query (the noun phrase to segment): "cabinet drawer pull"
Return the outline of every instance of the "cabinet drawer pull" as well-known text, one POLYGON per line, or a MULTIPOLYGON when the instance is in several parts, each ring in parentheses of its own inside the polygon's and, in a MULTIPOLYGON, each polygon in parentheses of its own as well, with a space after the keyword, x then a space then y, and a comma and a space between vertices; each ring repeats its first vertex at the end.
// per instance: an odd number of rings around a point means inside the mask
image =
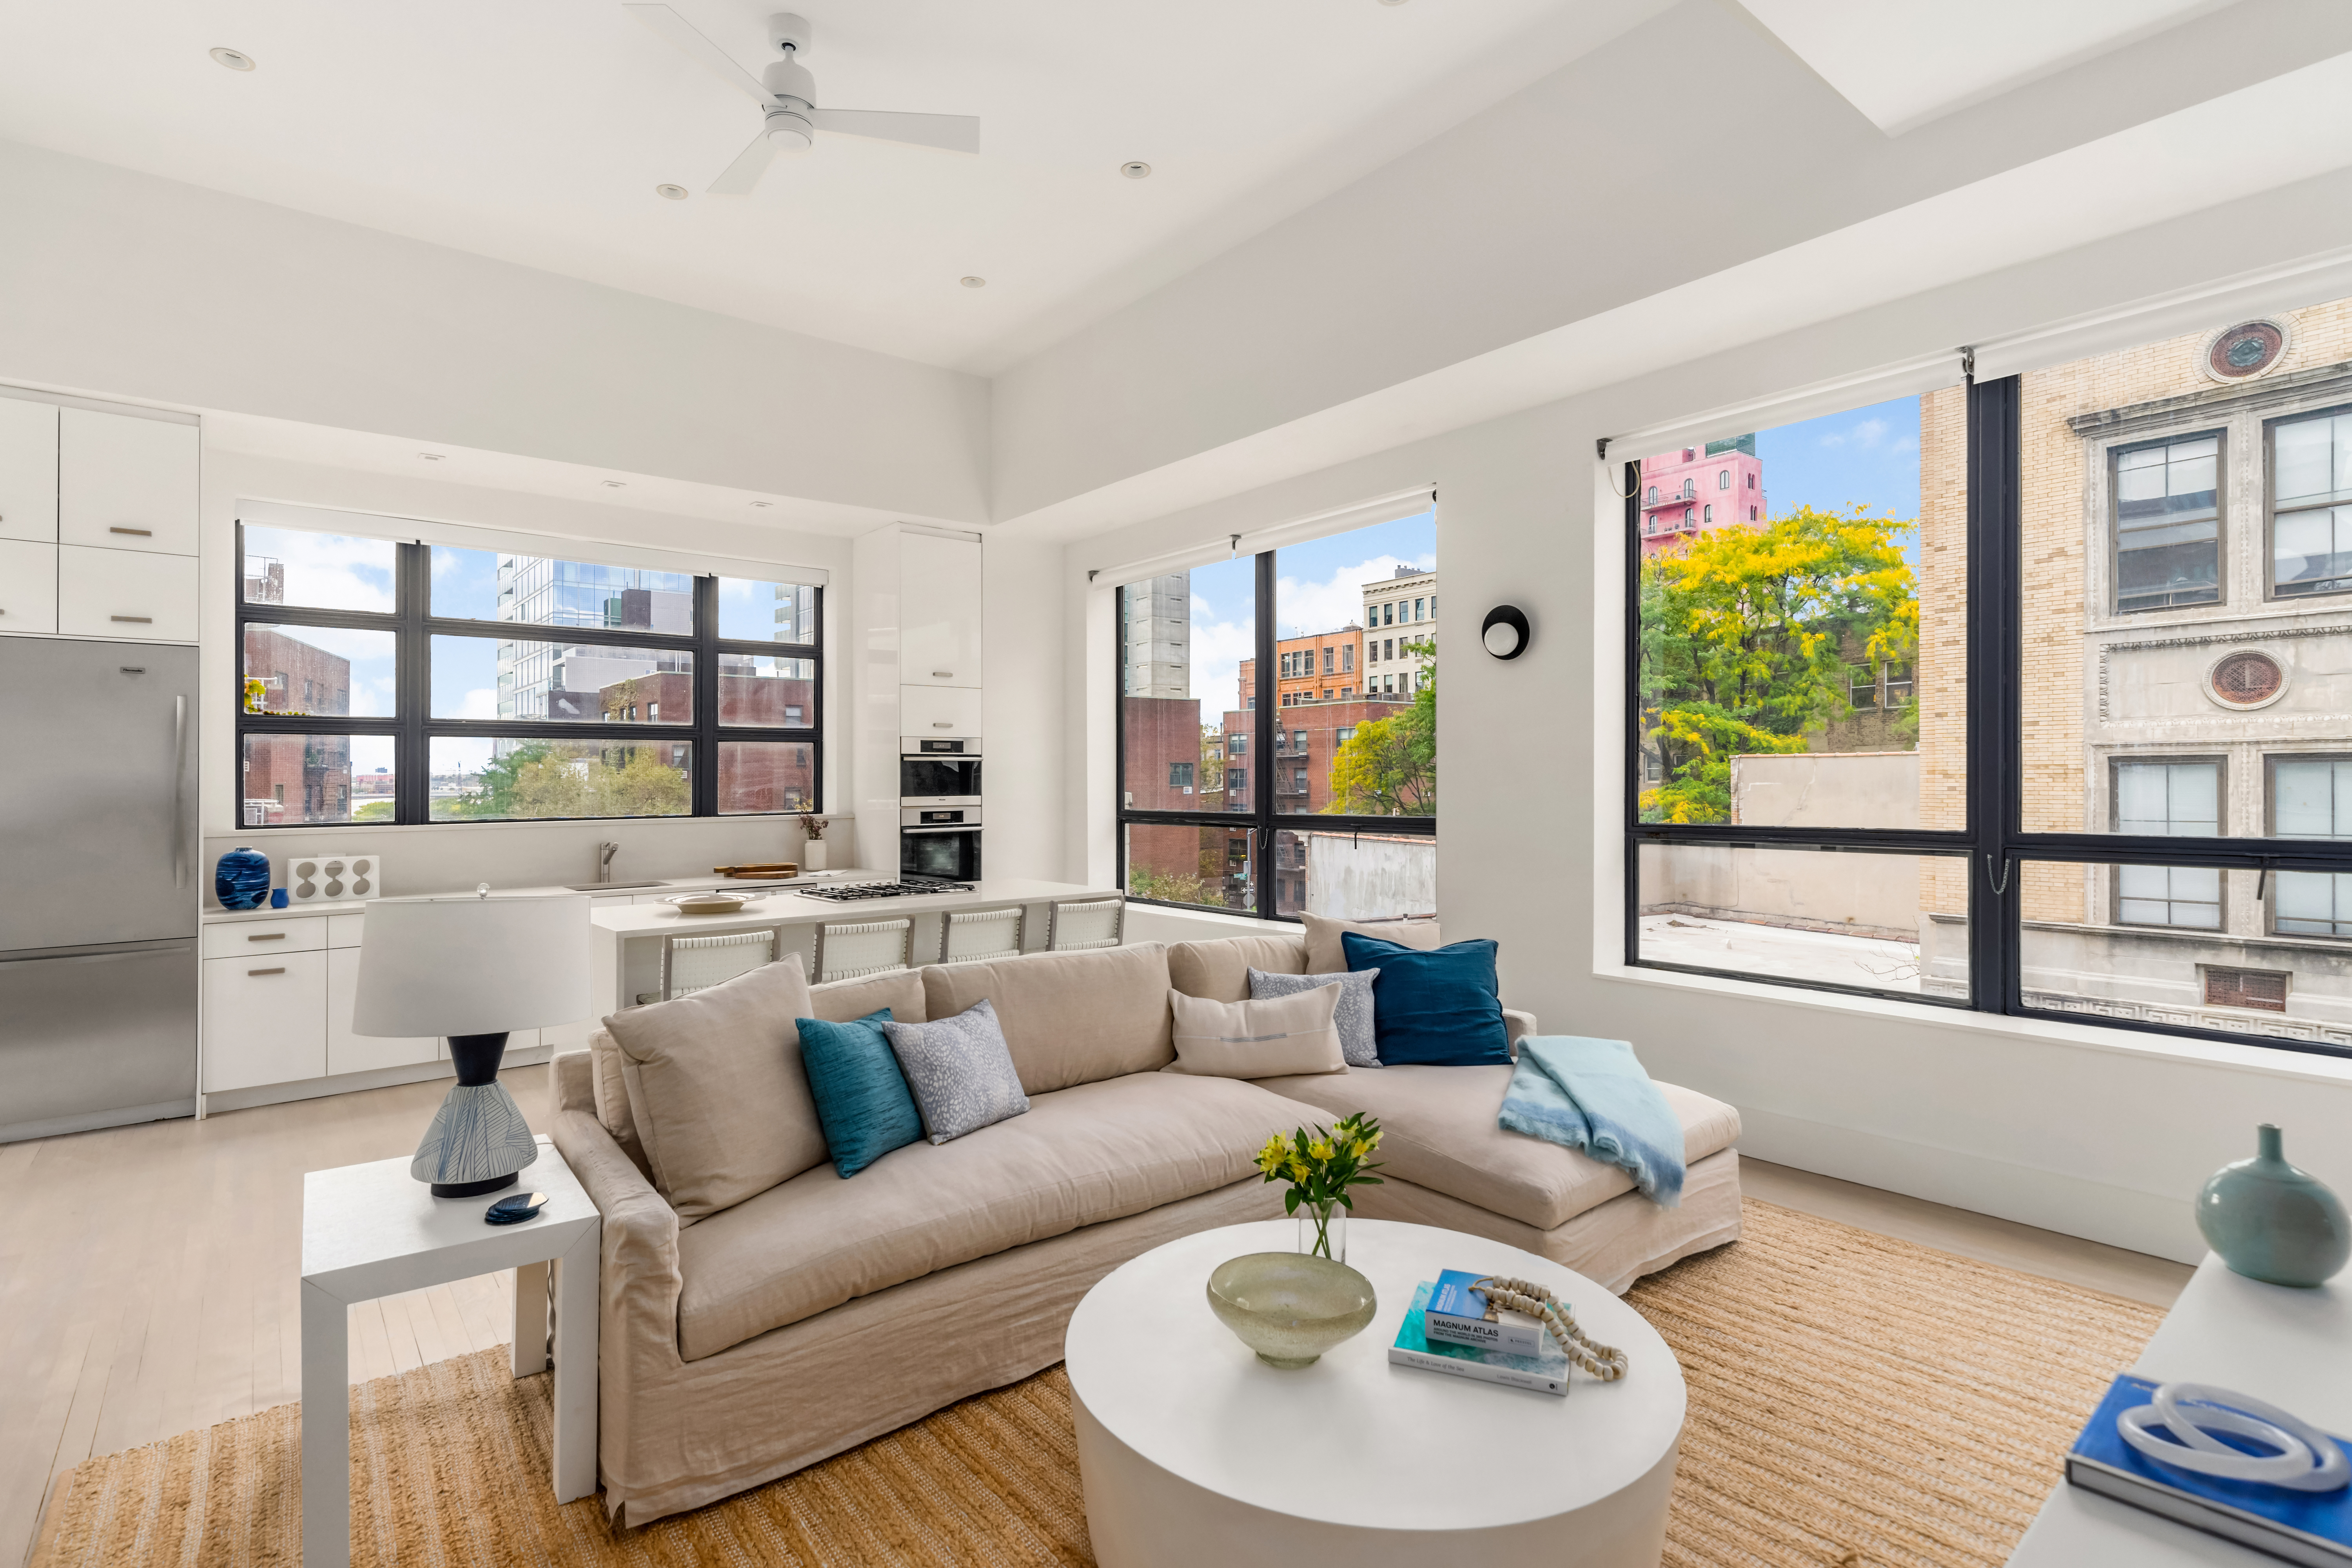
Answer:
POLYGON ((248 976, 262 976, 278 974, 282 974, 287 972, 284 966, 252 969, 247 970, 248 976))
POLYGON ((933 721, 932 727, 942 729, 950 729, 954 727, 953 721, 933 721))
POLYGON ((113 534, 144 537, 152 537, 153 530, 116 525, 110 527, 109 531, 113 534))
POLYGON ((110 621, 118 623, 152 624, 152 616, 113 615, 110 616, 110 621))
POLYGON ((934 678, 944 679, 951 678, 954 672, 950 670, 934 670, 932 674, 934 678))
POLYGON ((249 942, 270 942, 285 940, 287 933, 249 934, 247 939, 249 942))

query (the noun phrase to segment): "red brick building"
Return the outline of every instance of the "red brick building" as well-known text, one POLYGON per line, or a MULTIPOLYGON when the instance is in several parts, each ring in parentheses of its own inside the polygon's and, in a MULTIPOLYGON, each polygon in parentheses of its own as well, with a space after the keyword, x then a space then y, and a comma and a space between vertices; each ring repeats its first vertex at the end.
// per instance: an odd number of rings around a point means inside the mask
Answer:
MULTIPOLYGON (((242 821, 247 826, 349 819, 352 784, 349 737, 316 735, 255 735, 247 737, 242 762, 242 821)), ((248 711, 286 714, 348 715, 351 711, 350 661, 279 629, 248 625, 245 634, 244 673, 264 683, 258 700, 247 697, 248 711)))
MULTIPOLYGON (((814 799, 814 746, 803 741, 722 742, 719 749, 719 810, 723 815, 810 810, 814 799)), ((722 663, 719 679, 720 723, 727 725, 803 727, 812 722, 814 683, 806 679, 730 672, 722 663)), ((682 672, 653 672, 604 686, 598 690, 596 719, 604 722, 686 723, 693 721, 693 677, 682 672)), ((663 763, 685 772, 691 768, 691 742, 658 739, 648 742, 663 763)), ((625 765, 635 746, 607 746, 611 764, 625 765)))

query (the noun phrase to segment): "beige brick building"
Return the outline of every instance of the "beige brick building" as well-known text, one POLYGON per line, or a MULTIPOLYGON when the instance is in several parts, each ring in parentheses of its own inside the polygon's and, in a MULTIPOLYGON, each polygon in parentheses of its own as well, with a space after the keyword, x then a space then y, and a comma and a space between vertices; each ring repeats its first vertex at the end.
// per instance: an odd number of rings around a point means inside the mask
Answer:
MULTIPOLYGON (((2216 321, 2210 330, 2027 374, 2021 381, 2022 825, 2031 831, 2352 837, 2352 809, 2333 820, 2339 756, 2346 805, 2352 808, 2352 301, 2338 301, 2251 322, 2216 321)), ((2088 1013, 2352 1042, 2352 889, 2327 877, 2029 863, 2023 869, 2025 987, 2040 1005, 2088 1013)), ((1965 399, 1958 389, 1922 399, 1920 755, 1922 825, 1959 827, 1965 752, 1965 399)), ((1966 874, 1959 861, 1931 861, 1921 873, 1923 966, 1930 991, 1965 983, 1966 874)))

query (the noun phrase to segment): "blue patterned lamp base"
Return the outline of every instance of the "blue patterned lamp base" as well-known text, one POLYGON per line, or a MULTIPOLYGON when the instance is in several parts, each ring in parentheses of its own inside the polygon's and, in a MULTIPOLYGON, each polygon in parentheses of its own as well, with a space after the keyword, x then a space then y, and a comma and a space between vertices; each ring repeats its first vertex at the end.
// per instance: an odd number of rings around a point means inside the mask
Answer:
POLYGON ((518 1106, 496 1076, 506 1035, 450 1037, 459 1080, 442 1103, 413 1158, 411 1172, 414 1178, 430 1184, 436 1197, 467 1197, 496 1191, 516 1184, 518 1173, 539 1157, 535 1139, 518 1106))

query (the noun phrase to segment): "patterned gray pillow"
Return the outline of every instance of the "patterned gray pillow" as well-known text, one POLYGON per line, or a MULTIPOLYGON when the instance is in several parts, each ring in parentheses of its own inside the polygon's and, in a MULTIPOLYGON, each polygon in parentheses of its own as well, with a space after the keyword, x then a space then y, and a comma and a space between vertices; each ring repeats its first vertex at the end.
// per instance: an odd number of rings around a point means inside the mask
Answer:
POLYGON ((1263 972, 1253 967, 1246 970, 1252 1000, 1289 995, 1337 983, 1341 986, 1340 999, 1335 1010, 1334 1022, 1340 1037, 1343 1057, 1349 1068, 1382 1067, 1375 1047, 1373 983, 1380 972, 1377 968, 1324 974, 1294 974, 1263 972))
POLYGON ((936 1145, 1026 1111, 1029 1108, 991 1001, 984 998, 961 1014, 924 1023, 885 1022, 881 1025, 913 1093, 929 1142, 936 1145))

